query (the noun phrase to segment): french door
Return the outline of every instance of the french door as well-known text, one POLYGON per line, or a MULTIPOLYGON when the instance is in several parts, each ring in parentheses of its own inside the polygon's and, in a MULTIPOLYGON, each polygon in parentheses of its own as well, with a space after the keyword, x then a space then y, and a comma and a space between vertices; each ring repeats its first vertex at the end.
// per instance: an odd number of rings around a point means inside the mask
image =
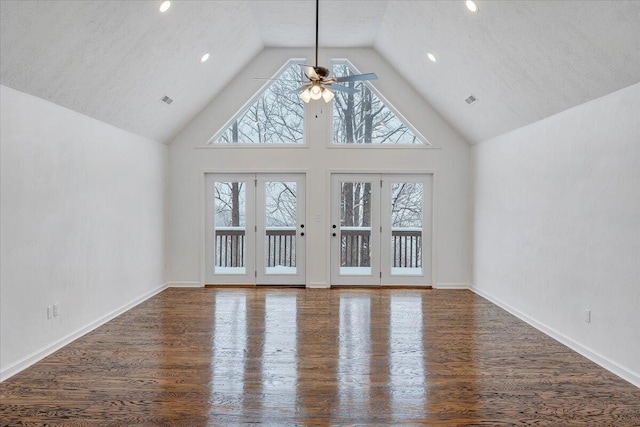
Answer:
POLYGON ((207 284, 264 284, 305 285, 305 221, 305 180, 303 174, 207 174, 205 178, 206 188, 206 217, 205 280, 207 284))
POLYGON ((432 276, 431 270, 432 248, 432 198, 433 178, 432 174, 333 174, 331 178, 331 285, 430 285, 432 276))

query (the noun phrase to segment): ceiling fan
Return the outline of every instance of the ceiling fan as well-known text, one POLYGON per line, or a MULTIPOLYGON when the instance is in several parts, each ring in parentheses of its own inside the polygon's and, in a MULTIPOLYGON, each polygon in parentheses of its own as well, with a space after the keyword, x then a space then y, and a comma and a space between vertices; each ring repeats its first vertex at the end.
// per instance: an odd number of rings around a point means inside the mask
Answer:
POLYGON ((295 92, 300 91, 299 96, 306 104, 313 100, 318 100, 322 98, 326 103, 330 102, 335 96, 333 91, 338 91, 352 94, 357 92, 356 89, 338 84, 336 83, 370 80, 377 80, 376 73, 371 73, 338 77, 330 77, 330 70, 325 67, 318 66, 318 49, 319 5, 319 0, 316 0, 316 16, 315 49, 315 66, 299 64, 302 68, 308 80, 304 85, 296 89, 295 92))

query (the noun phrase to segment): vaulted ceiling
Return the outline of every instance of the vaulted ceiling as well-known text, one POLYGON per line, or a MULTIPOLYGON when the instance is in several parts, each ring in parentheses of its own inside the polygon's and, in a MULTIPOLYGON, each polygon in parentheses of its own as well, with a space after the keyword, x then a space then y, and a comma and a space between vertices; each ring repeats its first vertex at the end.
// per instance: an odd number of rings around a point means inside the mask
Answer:
MULTIPOLYGON (((469 13, 462 0, 435 1, 320 0, 320 47, 373 47, 470 143, 480 142, 640 81, 640 0, 598 1, 477 1, 479 13, 469 13), (472 93, 479 101, 469 106, 463 101, 472 93), (426 57, 428 51, 437 56, 436 64, 426 57)), ((168 13, 158 13, 159 1, 99 1, 95 0, 47 1, 0 0, 0 84, 46 99, 126 130, 167 143, 230 82, 233 77, 265 47, 309 47, 314 45, 315 4, 314 0, 174 1, 168 13), (204 52, 210 52, 212 58, 202 65, 199 60, 204 52), (175 100, 170 106, 159 101, 166 94, 175 100)))

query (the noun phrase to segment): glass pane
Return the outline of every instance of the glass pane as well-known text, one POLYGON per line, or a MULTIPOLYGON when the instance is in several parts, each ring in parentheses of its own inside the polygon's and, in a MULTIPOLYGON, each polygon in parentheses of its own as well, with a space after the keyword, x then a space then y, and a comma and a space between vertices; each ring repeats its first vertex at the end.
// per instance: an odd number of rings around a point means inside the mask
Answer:
MULTIPOLYGON (((422 143, 403 121, 362 81, 339 84, 356 90, 355 94, 348 94, 344 92, 336 91, 334 100, 332 117, 333 123, 333 144, 418 144, 422 143)), ((343 62, 334 62, 331 73, 335 77, 342 77, 356 74, 348 64, 343 62)))
POLYGON ((423 183, 405 182, 404 183, 391 183, 391 224, 392 228, 391 245, 391 261, 392 265, 391 274, 396 275, 422 275, 422 265, 423 187, 423 183))
POLYGON ((297 216, 297 192, 296 182, 265 182, 265 258, 266 274, 296 274, 296 238, 297 216))
POLYGON ((340 225, 341 247, 341 262, 340 275, 371 275, 371 249, 370 245, 371 229, 371 182, 341 182, 341 218, 340 225))
POLYGON ((217 139, 215 143, 270 144, 304 144, 304 104, 296 92, 291 90, 300 84, 294 83, 304 78, 302 68, 296 63, 291 63, 262 93, 246 110, 239 114, 231 124, 217 139))
POLYGON ((245 268, 244 261, 246 252, 245 245, 246 211, 245 194, 246 182, 215 182, 215 196, 215 274, 245 274, 245 268))

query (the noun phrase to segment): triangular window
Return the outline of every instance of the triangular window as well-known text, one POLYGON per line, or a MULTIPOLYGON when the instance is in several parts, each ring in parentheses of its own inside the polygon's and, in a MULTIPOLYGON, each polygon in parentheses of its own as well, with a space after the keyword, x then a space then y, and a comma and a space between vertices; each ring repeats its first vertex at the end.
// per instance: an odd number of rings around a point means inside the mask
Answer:
POLYGON ((295 90, 304 76, 301 68, 298 64, 300 60, 293 60, 288 62, 267 86, 259 93, 219 132, 210 140, 215 144, 304 144, 304 104, 295 90))
MULTIPOLYGON (((417 131, 404 120, 396 110, 392 107, 370 86, 368 82, 357 81, 341 83, 341 85, 356 89, 356 93, 350 94, 340 91, 334 91, 332 138, 334 144, 374 144, 378 145, 399 144, 428 144, 424 138, 420 136, 417 131)), ((333 61, 332 76, 337 77, 360 74, 347 60, 333 61)))

